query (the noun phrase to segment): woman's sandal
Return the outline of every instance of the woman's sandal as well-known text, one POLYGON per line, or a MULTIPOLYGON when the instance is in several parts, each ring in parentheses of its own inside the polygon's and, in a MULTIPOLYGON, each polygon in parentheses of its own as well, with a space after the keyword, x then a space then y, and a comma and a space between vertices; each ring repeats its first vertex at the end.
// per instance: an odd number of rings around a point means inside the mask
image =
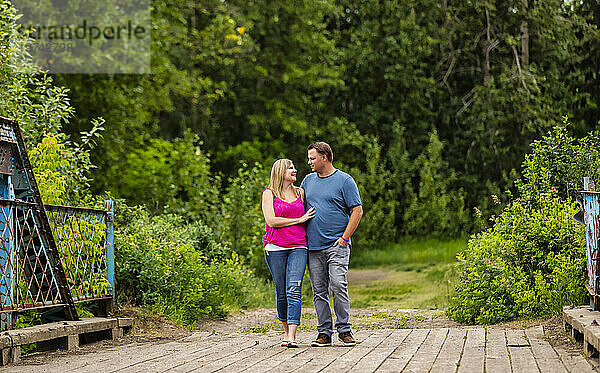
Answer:
POLYGON ((288 347, 290 342, 291 341, 283 340, 282 339, 281 346, 282 347, 288 347))
POLYGON ((299 347, 297 343, 294 341, 289 341, 286 347, 291 348, 297 348, 299 347))

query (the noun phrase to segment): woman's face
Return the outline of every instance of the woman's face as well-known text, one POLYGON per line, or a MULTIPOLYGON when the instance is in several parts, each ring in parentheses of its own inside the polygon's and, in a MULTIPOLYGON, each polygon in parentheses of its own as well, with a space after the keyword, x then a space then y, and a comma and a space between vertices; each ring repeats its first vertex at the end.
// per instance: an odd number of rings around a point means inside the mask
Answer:
POLYGON ((297 171, 293 163, 292 163, 286 171, 284 175, 284 181, 295 182, 296 180, 297 171))

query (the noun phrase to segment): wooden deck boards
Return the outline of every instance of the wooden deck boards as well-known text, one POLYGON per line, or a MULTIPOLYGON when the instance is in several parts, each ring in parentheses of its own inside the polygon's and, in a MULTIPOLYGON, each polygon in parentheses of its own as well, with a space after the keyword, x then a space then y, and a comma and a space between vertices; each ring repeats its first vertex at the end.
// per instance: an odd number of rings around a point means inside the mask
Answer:
POLYGON ((597 365, 580 355, 551 346, 544 337, 543 327, 539 326, 526 329, 505 329, 477 327, 461 328, 361 330, 354 333, 360 343, 353 347, 345 347, 335 340, 332 347, 310 347, 312 333, 300 333, 299 341, 300 349, 285 349, 279 345, 281 337, 275 333, 227 335, 199 335, 179 341, 123 345, 89 354, 77 354, 57 357, 43 365, 28 365, 26 356, 21 363, 0 368, 0 373, 7 372, 128 372, 281 372, 286 371, 309 372, 524 372, 594 372, 597 365))

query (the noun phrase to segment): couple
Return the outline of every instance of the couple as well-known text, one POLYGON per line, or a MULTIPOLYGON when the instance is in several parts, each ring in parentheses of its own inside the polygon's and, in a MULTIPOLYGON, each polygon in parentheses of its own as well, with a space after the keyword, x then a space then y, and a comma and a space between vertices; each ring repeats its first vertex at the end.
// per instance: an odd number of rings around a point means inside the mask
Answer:
POLYGON ((292 162, 287 159, 277 160, 273 165, 269 187, 262 192, 262 208, 265 219, 266 234, 263 239, 265 246, 265 257, 275 285, 278 317, 283 324, 284 334, 282 347, 297 347, 296 332, 300 323, 301 307, 301 290, 303 277, 307 263, 313 292, 318 324, 318 335, 311 345, 317 347, 330 346, 333 327, 329 298, 329 287, 332 291, 337 329, 340 341, 345 345, 352 346, 356 344, 351 332, 349 320, 350 306, 347 285, 347 275, 350 253, 350 238, 356 229, 362 216, 362 206, 357 186, 353 178, 347 174, 333 167, 333 152, 327 143, 317 142, 308 146, 308 164, 313 172, 305 177, 299 188, 294 186, 297 172, 292 162))

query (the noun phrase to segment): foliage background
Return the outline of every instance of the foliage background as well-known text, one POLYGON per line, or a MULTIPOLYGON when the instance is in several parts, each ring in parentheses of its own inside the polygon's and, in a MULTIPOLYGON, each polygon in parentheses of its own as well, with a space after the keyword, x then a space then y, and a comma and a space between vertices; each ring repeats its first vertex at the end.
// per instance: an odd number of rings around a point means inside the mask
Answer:
MULTIPOLYGON (((20 46, 24 39, 16 26, 17 13, 7 0, 0 0, 0 115, 19 119, 49 201, 89 205, 105 192, 131 206, 144 205, 139 220, 131 219, 123 228, 125 243, 129 224, 140 224, 151 237, 162 223, 176 230, 199 223, 211 230, 210 236, 229 252, 215 266, 236 274, 240 264, 267 278, 259 241, 264 229, 258 201, 273 161, 283 156, 296 162, 300 180, 309 170, 303 166, 308 144, 321 139, 330 143, 335 151, 335 166, 350 173, 358 182, 366 215, 353 241, 358 252, 397 241, 404 236, 459 236, 479 232, 462 259, 499 249, 516 231, 508 229, 534 211, 571 211, 573 192, 581 188, 581 173, 597 153, 584 154, 567 145, 598 127, 600 93, 598 72, 600 8, 598 1, 528 0, 437 1, 431 0, 308 0, 300 2, 193 0, 152 0, 152 75, 45 74, 37 69, 20 46), (572 124, 550 143, 534 142, 554 127, 556 118, 568 114, 572 124), (514 201, 513 195, 528 203, 523 206, 514 201)), ((576 263, 579 236, 573 226, 566 247, 549 249, 537 241, 547 267, 558 254, 569 256, 550 270, 526 279, 541 288, 576 263)), ((127 247, 151 256, 173 247, 204 264, 189 271, 207 272, 213 260, 204 254, 205 246, 179 246, 178 238, 167 235, 143 248, 127 247)), ((160 288, 137 300, 159 307, 160 288)), ((587 136, 579 146, 597 149, 595 136, 587 136)), ((500 264, 516 270, 499 252, 500 264)), ((479 315, 459 316, 474 323, 479 315)), ((156 262, 157 270, 167 270, 168 264, 156 262)), ((486 323, 497 316, 481 316, 486 323)), ((559 304, 549 295, 548 305, 559 304)))
MULTIPOLYGON (((405 235, 458 235, 479 230, 474 206, 486 217, 500 212, 490 195, 503 196, 504 189, 514 190, 528 145, 550 129, 557 117, 569 114, 574 135, 583 136, 598 125, 599 80, 595 68, 599 44, 597 2, 493 0, 459 2, 422 0, 398 1, 353 0, 335 1, 310 0, 297 3, 274 3, 266 1, 152 0, 153 75, 55 75, 58 84, 69 88, 76 115, 65 128, 76 139, 78 131, 89 129, 91 119, 100 115, 106 120, 104 136, 93 153, 93 191, 109 190, 115 195, 148 205, 151 211, 179 212, 191 219, 204 218, 220 208, 221 197, 239 173, 241 163, 269 168, 275 158, 286 157, 295 161, 302 177, 310 170, 303 166, 307 144, 317 140, 329 141, 335 151, 337 167, 347 170, 359 181, 368 219, 357 233, 357 251, 380 242, 394 241, 405 235)), ((216 231, 224 230, 209 219, 208 224, 216 231)), ((253 191, 258 195, 263 184, 253 191)))

